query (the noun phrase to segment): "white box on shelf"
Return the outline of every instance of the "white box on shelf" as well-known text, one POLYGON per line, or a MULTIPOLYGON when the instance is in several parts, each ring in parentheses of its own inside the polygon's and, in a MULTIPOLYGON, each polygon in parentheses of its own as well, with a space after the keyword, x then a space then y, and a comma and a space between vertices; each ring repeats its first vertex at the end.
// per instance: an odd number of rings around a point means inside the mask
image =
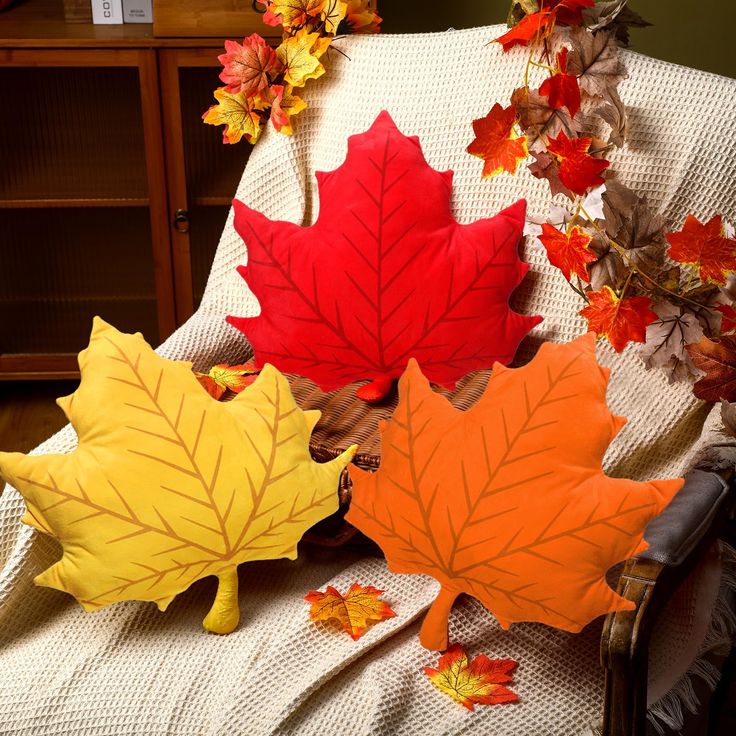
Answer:
POLYGON ((125 23, 153 23, 152 0, 122 0, 123 8, 123 19, 125 23))
POLYGON ((93 20, 93 24, 123 24, 122 0, 91 0, 93 20))

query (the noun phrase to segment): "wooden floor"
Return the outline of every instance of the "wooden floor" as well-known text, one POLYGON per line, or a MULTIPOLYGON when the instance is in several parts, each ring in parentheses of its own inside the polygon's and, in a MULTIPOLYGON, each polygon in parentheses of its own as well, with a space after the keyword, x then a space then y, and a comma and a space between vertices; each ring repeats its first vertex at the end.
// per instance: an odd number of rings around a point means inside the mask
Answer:
POLYGON ((77 383, 73 381, 48 381, 4 382, 0 381, 0 451, 12 451, 27 452, 52 435, 66 424, 66 419, 62 411, 55 403, 56 398, 67 395, 75 390, 77 383))
MULTIPOLYGON (((25 382, 13 383, 0 381, 0 451, 14 451, 27 452, 63 427, 66 422, 64 414, 55 403, 56 398, 67 395, 75 389, 76 382, 25 382)), ((732 653, 724 671, 724 679, 714 695, 714 700, 718 702, 716 723, 712 724, 706 736, 736 736, 736 651, 732 653)))

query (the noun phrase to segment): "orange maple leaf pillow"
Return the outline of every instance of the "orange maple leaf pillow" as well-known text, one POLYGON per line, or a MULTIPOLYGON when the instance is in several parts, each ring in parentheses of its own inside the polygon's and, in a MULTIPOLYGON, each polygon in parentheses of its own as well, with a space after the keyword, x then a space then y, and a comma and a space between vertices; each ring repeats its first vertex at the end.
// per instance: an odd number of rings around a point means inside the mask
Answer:
POLYGON ((544 344, 530 364, 513 370, 496 364, 485 393, 469 411, 456 410, 442 395, 433 392, 415 360, 411 361, 399 384, 399 403, 392 419, 382 427, 382 464, 375 474, 352 468, 353 496, 347 520, 381 545, 391 570, 401 573, 427 573, 439 581, 442 587, 423 624, 420 637, 425 647, 441 650, 447 648, 447 622, 453 602, 461 592, 478 598, 506 629, 512 622, 536 621, 575 633, 600 614, 634 607, 609 587, 604 574, 612 565, 646 549, 642 532, 682 486, 682 479, 641 482, 606 477, 602 469, 603 455, 625 420, 610 413, 604 398, 610 371, 597 364, 593 332, 567 344, 544 344))

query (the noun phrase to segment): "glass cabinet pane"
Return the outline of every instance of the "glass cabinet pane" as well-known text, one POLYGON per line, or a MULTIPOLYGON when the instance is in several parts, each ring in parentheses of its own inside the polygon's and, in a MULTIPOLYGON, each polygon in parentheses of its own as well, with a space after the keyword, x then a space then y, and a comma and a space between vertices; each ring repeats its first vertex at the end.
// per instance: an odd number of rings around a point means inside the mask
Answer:
POLYGON ((0 199, 109 198, 146 198, 147 190, 141 106, 137 68, 0 68, 0 100, 4 101, 4 113, 0 122, 0 199))
MULTIPOLYGON (((223 84, 218 77, 220 67, 187 67, 179 69, 180 95, 187 190, 190 206, 198 203, 199 198, 233 198, 251 149, 251 145, 244 141, 234 145, 222 144, 222 127, 203 124, 201 116, 214 102, 213 91, 223 84)), ((218 55, 213 48, 213 58, 218 55)))
POLYGON ((229 210, 229 206, 194 206, 190 212, 190 243, 192 278, 194 305, 196 309, 200 303, 215 253, 229 210))
POLYGON ((93 316, 98 315, 125 332, 141 331, 149 342, 158 343, 157 315, 149 218, 147 208, 100 207, 93 208, 0 209, 0 353, 75 353, 87 344, 93 316))

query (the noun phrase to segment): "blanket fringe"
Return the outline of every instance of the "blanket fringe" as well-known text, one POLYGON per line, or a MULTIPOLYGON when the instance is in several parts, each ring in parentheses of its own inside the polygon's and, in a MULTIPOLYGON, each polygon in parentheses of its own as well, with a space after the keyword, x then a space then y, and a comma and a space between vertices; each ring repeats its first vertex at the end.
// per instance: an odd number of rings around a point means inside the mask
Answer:
POLYGON ((694 689, 694 681, 696 677, 703 681, 710 692, 714 690, 722 673, 705 657, 709 654, 728 654, 736 636, 736 611, 732 608, 731 599, 736 592, 736 551, 724 542, 720 542, 722 561, 722 571, 719 591, 709 627, 698 655, 686 672, 670 691, 648 709, 648 721, 659 736, 665 736, 665 728, 679 733, 684 726, 686 711, 695 714, 701 702, 694 689))

